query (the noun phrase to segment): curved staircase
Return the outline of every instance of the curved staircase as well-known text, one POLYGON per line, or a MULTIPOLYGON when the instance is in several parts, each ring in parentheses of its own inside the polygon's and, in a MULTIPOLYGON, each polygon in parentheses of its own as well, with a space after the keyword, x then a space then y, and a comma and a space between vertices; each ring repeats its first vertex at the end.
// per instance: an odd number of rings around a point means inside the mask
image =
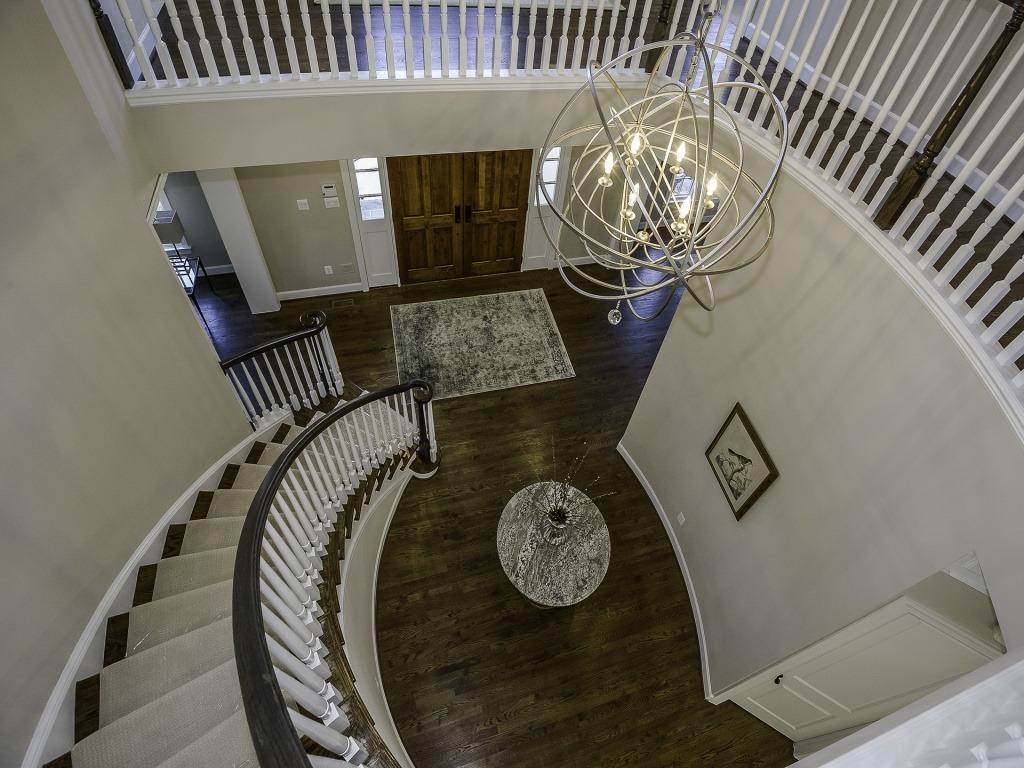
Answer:
MULTIPOLYGON (((173 768, 231 768, 262 764, 246 712, 236 655, 236 635, 243 630, 234 596, 236 560, 247 515, 258 513, 257 493, 276 461, 283 472, 290 462, 279 460, 297 436, 317 431, 316 423, 334 422, 321 430, 312 451, 292 456, 293 463, 313 455, 315 465, 337 469, 319 529, 319 543, 291 534, 279 525, 275 546, 264 540, 258 570, 266 629, 266 639, 288 710, 281 720, 295 729, 312 768, 365 764, 396 768, 400 765, 375 728, 357 690, 341 645, 337 590, 345 539, 350 539, 362 511, 386 486, 407 480, 425 435, 408 417, 416 407, 413 397, 384 399, 364 392, 345 422, 336 415, 354 404, 328 396, 317 411, 303 409, 297 419, 314 423, 310 429, 283 423, 270 442, 256 442, 243 465, 228 465, 216 491, 200 493, 188 524, 170 528, 160 562, 140 569, 133 607, 128 614, 110 618, 102 673, 79 686, 76 705, 76 743, 69 756, 74 768, 173 768), (285 540, 306 547, 312 572, 304 587, 309 597, 302 606, 287 582, 287 562, 295 562, 285 540), (306 627, 309 658, 298 661, 289 629, 306 627), (282 615, 282 603, 299 608, 292 616, 282 615), (90 718, 81 715, 98 698, 90 718), (338 405, 328 419, 329 403, 338 405), (336 456, 350 458, 347 468, 336 456)), ((332 484, 331 471, 314 481, 319 488, 332 484)))

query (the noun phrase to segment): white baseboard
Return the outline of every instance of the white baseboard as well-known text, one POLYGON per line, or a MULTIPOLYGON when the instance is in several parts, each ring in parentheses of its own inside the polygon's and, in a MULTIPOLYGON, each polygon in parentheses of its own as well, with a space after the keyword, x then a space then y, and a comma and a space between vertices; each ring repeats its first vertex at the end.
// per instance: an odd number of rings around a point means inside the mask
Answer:
MULTIPOLYGON (((996 182, 986 196, 986 201, 994 206, 1002 202, 1009 193, 1009 189, 996 182)), ((988 180, 988 174, 981 169, 976 168, 967 179, 966 186, 973 190, 979 189, 988 180)), ((1024 213, 1024 200, 1018 198, 1009 205, 1005 215, 1015 221, 1020 219, 1024 213)), ((908 145, 920 128, 908 122, 896 138, 908 145)), ((947 172, 955 176, 967 166, 967 160, 958 154, 950 162, 947 172)), ((899 114, 889 111, 882 120, 882 128, 887 132, 891 133, 900 119, 899 114)), ((798 74, 799 81, 805 85, 813 78, 814 68, 806 63, 798 74)), ((865 95, 855 91, 849 102, 849 108, 858 111, 865 101, 865 95)), ((868 120, 874 121, 882 110, 882 105, 872 101, 865 113, 868 120)), ((791 72, 795 72, 799 64, 799 56, 790 52, 784 67, 791 72)), ((781 61, 786 47, 777 42, 772 49, 770 57, 776 61, 781 61)), ((840 102, 847 95, 848 87, 841 83, 835 87, 833 98, 840 102)), ((816 90, 820 92, 832 82, 829 77, 821 76, 816 85, 816 90)), ((762 50, 767 47, 769 36, 767 32, 761 32, 758 45, 762 50)), ((948 151, 944 149, 936 159, 936 163, 943 162, 948 151)), ((748 38, 753 34, 753 26, 748 26, 746 33, 748 38)))
POLYGON ((552 268, 551 262, 546 254, 534 255, 524 256, 521 267, 522 271, 527 271, 552 268))
POLYGON ((210 266, 203 264, 204 268, 208 274, 212 275, 229 274, 234 274, 235 270, 234 266, 230 264, 210 266))
POLYGON ((74 648, 43 710, 22 763, 22 768, 34 768, 69 751, 74 744, 74 685, 76 681, 97 674, 102 668, 102 654, 107 619, 130 609, 135 585, 134 576, 140 566, 157 562, 160 558, 167 527, 173 524, 187 522, 200 491, 215 490, 227 464, 243 462, 255 441, 266 435, 272 435, 281 422, 294 420, 289 412, 241 441, 182 493, 144 538, 113 581, 96 608, 74 648))
POLYGON ((323 287, 277 292, 277 298, 281 301, 324 296, 338 294, 364 291, 362 283, 350 283, 323 287))
POLYGON ((677 537, 664 508, 647 478, 621 442, 615 447, 641 484, 658 514, 671 544, 682 574, 693 612, 701 659, 703 687, 706 699, 716 704, 721 702, 714 698, 710 680, 706 638, 700 611, 692 580, 677 537))

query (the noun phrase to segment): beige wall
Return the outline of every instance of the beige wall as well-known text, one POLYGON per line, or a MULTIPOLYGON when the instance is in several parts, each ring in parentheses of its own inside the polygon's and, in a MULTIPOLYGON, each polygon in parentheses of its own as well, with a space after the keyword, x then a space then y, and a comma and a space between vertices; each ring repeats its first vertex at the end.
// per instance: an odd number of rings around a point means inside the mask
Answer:
POLYGON ((160 248, 40 4, 19 2, 0 4, 0 169, 0 361, 0 615, 4 624, 0 640, 0 766, 18 765, 46 702, 85 625, 115 576, 157 520, 200 474, 250 432, 203 333, 160 248))
POLYGON ((860 236, 842 223, 815 195, 785 176, 774 199, 779 223, 768 254, 749 268, 717 279, 718 307, 708 314, 684 296, 622 442, 647 477, 664 508, 691 574, 706 634, 712 690, 719 691, 856 620, 973 549, 978 555, 1010 648, 1024 644, 1024 568, 1021 557, 1024 448, 974 370, 927 309, 860 236), (780 471, 780 477, 740 521, 736 521, 703 455, 737 400, 742 404, 780 471))
POLYGON ((230 266, 230 260, 202 189, 194 172, 176 172, 168 175, 164 188, 165 193, 173 209, 178 213, 188 241, 194 253, 200 257, 205 267, 230 266))
POLYGON ((280 293, 361 282, 355 259, 352 230, 341 181, 341 168, 338 161, 318 162, 236 168, 236 174, 251 220, 276 289, 280 293), (340 208, 325 208, 320 185, 335 183, 340 202, 340 208), (309 210, 298 210, 298 199, 307 199, 309 210), (333 275, 325 275, 324 265, 333 266, 333 275))

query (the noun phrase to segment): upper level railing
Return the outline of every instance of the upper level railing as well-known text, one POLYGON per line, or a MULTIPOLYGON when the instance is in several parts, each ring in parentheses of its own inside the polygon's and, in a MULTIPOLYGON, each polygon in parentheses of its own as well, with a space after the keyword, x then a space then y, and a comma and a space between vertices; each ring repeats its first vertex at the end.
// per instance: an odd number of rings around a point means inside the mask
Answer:
POLYGON ((261 768, 326 768, 363 763, 375 756, 380 767, 398 766, 368 722, 356 722, 365 709, 343 662, 337 612, 338 561, 360 506, 395 463, 416 460, 424 474, 438 465, 432 418, 431 388, 427 382, 417 380, 363 395, 332 410, 300 434, 273 464, 258 490, 243 525, 235 562, 232 609, 232 630, 241 691, 252 737, 261 768), (308 756, 298 736, 302 735, 344 760, 308 756), (365 742, 346 734, 354 724, 370 734, 365 742))
POLYGON ((314 407, 329 394, 336 397, 341 395, 344 383, 326 324, 326 314, 316 311, 301 315, 299 319, 302 330, 260 345, 219 363, 228 377, 247 416, 254 428, 264 424, 290 410, 297 411, 314 407))

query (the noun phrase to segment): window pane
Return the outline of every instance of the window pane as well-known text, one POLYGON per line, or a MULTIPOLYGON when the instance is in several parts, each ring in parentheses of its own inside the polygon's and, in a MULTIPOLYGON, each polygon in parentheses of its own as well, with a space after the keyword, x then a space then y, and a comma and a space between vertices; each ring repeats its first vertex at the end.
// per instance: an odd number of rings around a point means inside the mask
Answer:
POLYGON ((372 196, 360 199, 360 204, 361 216, 363 220, 375 220, 384 218, 384 213, 383 200, 381 196, 372 196))
POLYGON ((378 170, 378 160, 374 156, 369 158, 358 158, 353 161, 356 170, 378 170))
POLYGON ((545 162, 556 162, 560 157, 560 147, 552 147, 549 151, 545 158, 545 162))
POLYGON ((545 184, 554 184, 556 180, 558 171, 558 160, 552 161, 545 161, 542 165, 542 179, 545 184))
POLYGON ((379 172, 375 171, 368 171, 364 172, 356 172, 356 178, 358 191, 359 195, 378 194, 382 193, 381 182, 379 172))

